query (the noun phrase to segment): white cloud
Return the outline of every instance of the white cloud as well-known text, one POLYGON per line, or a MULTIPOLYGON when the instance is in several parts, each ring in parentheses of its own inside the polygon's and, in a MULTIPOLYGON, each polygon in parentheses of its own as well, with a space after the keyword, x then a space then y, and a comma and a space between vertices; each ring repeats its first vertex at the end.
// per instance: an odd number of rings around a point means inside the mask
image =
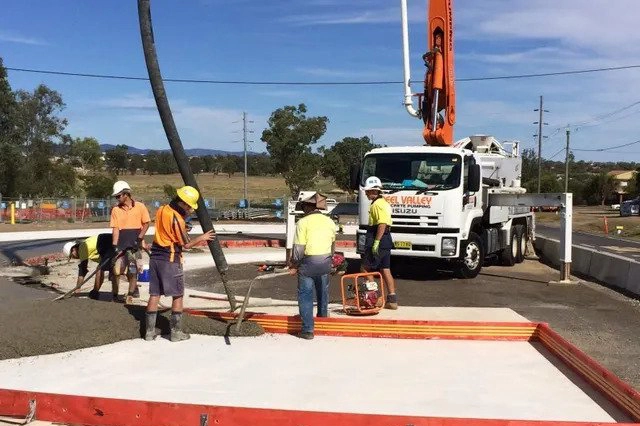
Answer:
POLYGON ((10 32, 6 32, 2 31, 4 32, 0 32, 0 42, 16 43, 20 44, 35 45, 42 45, 40 46, 48 45, 48 43, 40 39, 32 37, 24 36, 16 33, 10 32))

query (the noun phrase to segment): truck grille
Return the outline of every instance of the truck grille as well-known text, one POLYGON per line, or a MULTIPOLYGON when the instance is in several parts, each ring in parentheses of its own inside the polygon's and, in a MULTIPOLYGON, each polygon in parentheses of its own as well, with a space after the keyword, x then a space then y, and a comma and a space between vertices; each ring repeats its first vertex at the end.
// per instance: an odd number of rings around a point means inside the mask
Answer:
POLYGON ((419 216, 421 217, 402 215, 392 215, 393 226, 414 226, 418 227, 422 226, 433 227, 437 227, 439 223, 439 219, 438 216, 419 216))

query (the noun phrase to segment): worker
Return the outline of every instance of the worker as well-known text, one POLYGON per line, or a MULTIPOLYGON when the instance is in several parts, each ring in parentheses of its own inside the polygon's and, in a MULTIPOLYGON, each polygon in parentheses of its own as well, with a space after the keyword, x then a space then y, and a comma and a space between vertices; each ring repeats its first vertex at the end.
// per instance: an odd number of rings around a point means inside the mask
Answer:
POLYGON ((141 202, 133 199, 130 186, 124 181, 116 181, 113 186, 113 195, 117 201, 117 205, 111 209, 110 225, 113 237, 113 246, 115 250, 123 250, 125 254, 122 258, 124 265, 115 265, 112 281, 114 300, 119 300, 118 281, 124 269, 129 285, 127 294, 126 303, 131 304, 134 298, 140 297, 137 285, 138 266, 137 261, 141 258, 140 249, 147 250, 147 246, 143 239, 149 227, 150 219, 149 213, 145 205, 141 202))
POLYGON ((332 270, 332 261, 335 248, 336 232, 335 223, 327 216, 321 213, 321 209, 326 209, 326 198, 317 192, 299 201, 295 209, 304 211, 304 216, 297 222, 289 267, 290 274, 298 276, 298 301, 302 327, 298 337, 309 340, 314 338, 314 322, 313 311, 314 289, 317 301, 317 317, 328 317, 329 275, 332 270))
POLYGON ((183 259, 182 253, 184 249, 190 249, 201 242, 211 240, 216 237, 212 229, 190 241, 187 234, 185 218, 193 212, 198 207, 199 192, 191 186, 183 186, 176 191, 176 195, 170 203, 160 207, 156 213, 154 239, 151 246, 149 270, 150 274, 149 287, 149 298, 146 310, 146 323, 145 340, 150 341, 155 339, 156 335, 155 327, 159 300, 161 295, 172 297, 172 310, 170 320, 170 341, 175 342, 189 339, 190 335, 184 331, 182 320, 184 288, 183 259))
POLYGON ((382 184, 379 178, 375 176, 371 176, 366 180, 364 188, 366 196, 371 202, 369 213, 368 225, 365 242, 365 250, 362 256, 362 261, 361 268, 363 272, 380 271, 388 292, 385 305, 385 309, 397 309, 398 305, 394 279, 391 273, 390 266, 391 249, 393 248, 393 243, 390 232, 390 228, 392 224, 391 211, 391 206, 382 195, 382 184))
POLYGON ((99 300, 99 292, 104 280, 104 273, 109 271, 112 263, 109 261, 115 254, 112 247, 112 234, 108 233, 103 233, 98 235, 89 237, 81 241, 71 241, 64 244, 63 249, 63 253, 70 259, 79 259, 78 269, 77 286, 79 288, 88 272, 88 265, 89 261, 96 262, 100 268, 95 275, 94 288, 89 292, 89 297, 95 300, 99 300))

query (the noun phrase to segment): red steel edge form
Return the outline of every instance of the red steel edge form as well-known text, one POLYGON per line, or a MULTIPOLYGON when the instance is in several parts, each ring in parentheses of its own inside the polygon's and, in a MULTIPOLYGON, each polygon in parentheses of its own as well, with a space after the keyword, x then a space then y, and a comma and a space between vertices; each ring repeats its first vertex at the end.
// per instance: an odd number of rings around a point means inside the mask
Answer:
MULTIPOLYGON (((29 401, 36 400, 36 419, 50 422, 99 426, 124 426, 218 425, 235 426, 257 424, 271 426, 318 426, 322 425, 385 426, 395 425, 434 426, 485 426, 608 425, 612 423, 536 421, 501 419, 482 419, 358 414, 233 407, 129 400, 32 392, 21 390, 0 389, 0 415, 24 418, 28 413, 29 401)), ((319 335, 397 338, 532 341, 541 342, 545 348, 636 422, 619 424, 640 424, 640 394, 635 390, 563 338, 545 323, 525 322, 519 323, 448 321, 388 320, 337 318, 317 318, 315 332, 319 335)), ((259 323, 270 333, 291 333, 300 330, 300 322, 297 316, 266 315, 257 313, 247 313, 244 318, 259 323)), ((233 314, 190 310, 190 314, 219 319, 232 319, 233 314)))

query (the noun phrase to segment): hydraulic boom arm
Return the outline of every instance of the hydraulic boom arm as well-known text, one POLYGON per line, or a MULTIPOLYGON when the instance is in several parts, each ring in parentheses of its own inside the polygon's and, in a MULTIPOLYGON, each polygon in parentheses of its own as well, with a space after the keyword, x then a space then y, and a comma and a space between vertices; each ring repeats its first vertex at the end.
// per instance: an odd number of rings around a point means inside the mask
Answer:
POLYGON ((423 93, 417 95, 419 99, 419 111, 413 114, 409 91, 408 54, 408 42, 406 12, 406 0, 401 0, 403 28, 405 67, 405 105, 410 113, 422 119, 424 123, 423 136, 427 145, 436 146, 447 146, 453 144, 453 126, 455 122, 455 103, 453 33, 452 0, 430 0, 427 21, 427 40, 428 50, 423 56, 426 68, 423 93))

